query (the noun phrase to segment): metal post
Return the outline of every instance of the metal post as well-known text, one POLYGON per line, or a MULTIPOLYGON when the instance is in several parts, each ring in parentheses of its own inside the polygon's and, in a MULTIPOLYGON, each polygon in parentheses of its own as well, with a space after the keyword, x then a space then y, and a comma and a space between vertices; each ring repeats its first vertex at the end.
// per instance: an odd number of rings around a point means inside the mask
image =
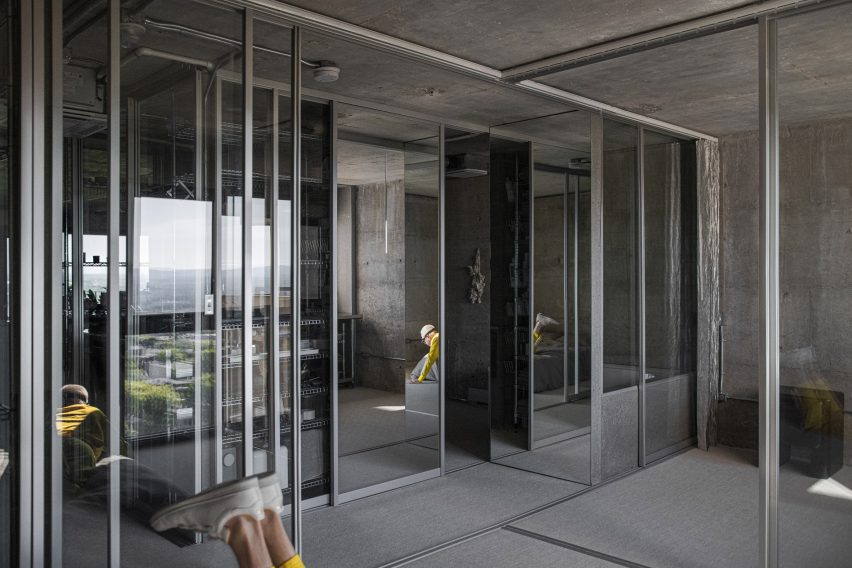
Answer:
POLYGON ((243 15, 243 176, 242 221, 242 322, 243 326, 242 349, 243 390, 242 405, 243 447, 243 475, 248 476, 253 474, 254 435, 253 421, 254 412, 253 403, 253 365, 254 359, 252 335, 253 329, 253 306, 254 302, 252 242, 253 216, 253 33, 253 18, 250 10, 244 10, 243 15))
POLYGON ((83 235, 84 227, 83 202, 84 198, 82 174, 82 142, 75 138, 70 140, 71 150, 71 169, 72 181, 71 185, 72 217, 71 227, 72 233, 71 259, 72 325, 72 351, 73 379, 76 384, 83 384, 83 363, 85 352, 83 341, 83 331, 84 327, 83 314, 83 235))
POLYGON ((778 566, 778 510, 779 442, 779 225, 780 210, 779 189, 779 124, 777 86, 777 67, 778 61, 776 21, 763 16, 759 23, 759 65, 761 166, 760 175, 761 186, 760 201, 760 245, 762 264, 760 273, 761 293, 760 309, 761 335, 759 367, 759 444, 760 490, 759 498, 760 514, 760 568, 774 568, 778 566))
MULTIPOLYGON (((193 412, 194 434, 194 488, 196 493, 203 489, 202 449, 203 439, 203 422, 202 418, 203 400, 203 365, 202 356, 203 348, 202 335, 204 328, 205 298, 208 291, 205 281, 205 274, 200 271, 196 275, 196 283, 194 355, 194 408, 193 412)), ((204 116, 203 110, 204 96, 203 71, 195 70, 195 158, 194 162, 195 196, 200 206, 207 199, 202 193, 202 182, 204 178, 203 142, 204 130, 203 126, 204 116)), ((201 247, 208 246, 207 242, 202 242, 201 247)))
MULTIPOLYGON (((535 248, 534 227, 535 218, 534 211, 534 195, 535 191, 534 174, 534 152, 532 143, 528 141, 527 146, 528 170, 528 194, 529 220, 528 227, 529 235, 528 256, 529 260, 528 265, 528 314, 526 319, 528 330, 527 377, 528 381, 527 390, 527 411, 528 415, 527 434, 527 450, 534 449, 535 436, 534 427, 534 402, 535 368, 534 364, 535 342, 532 333, 534 327, 535 311, 534 307, 535 287, 535 271, 534 252, 535 248)), ((522 264, 522 255, 518 255, 519 271, 519 283, 520 281, 520 271, 522 264)), ((518 238, 521 239, 519 222, 518 231, 518 238)))
MULTIPOLYGON (((564 267, 562 271, 563 297, 563 395, 562 399, 564 403, 568 403, 569 385, 568 379, 569 367, 569 350, 567 329, 568 319, 568 295, 567 271, 564 267)), ((562 218, 563 224, 563 268, 567 262, 569 250, 569 228, 568 201, 570 194, 570 182, 571 176, 565 172, 563 195, 563 214, 562 218)))
POLYGON ((331 423, 331 505, 339 505, 339 494, 338 471, 339 464, 338 449, 339 445, 338 376, 339 355, 338 350, 338 260, 337 245, 338 203, 337 178, 337 152, 338 148, 337 139, 337 102, 331 101, 329 110, 331 118, 330 131, 330 141, 331 147, 330 158, 331 214, 329 241, 331 253, 331 336, 329 344, 331 348, 330 378, 332 418, 331 423))
MULTIPOLYGON (((109 20, 108 95, 108 134, 109 138, 108 177, 109 183, 108 206, 108 328, 108 418, 110 422, 109 451, 110 456, 119 456, 121 452, 121 426, 123 422, 121 406, 120 327, 119 275, 120 261, 120 189, 120 145, 121 141, 120 66, 121 51, 120 42, 120 25, 121 13, 120 0, 109 0, 108 16, 109 20)), ((110 464, 108 543, 108 564, 113 568, 120 567, 120 460, 114 460, 110 464)))
POLYGON ((590 478, 592 485, 602 482, 602 406, 603 384, 603 280, 604 276, 603 253, 603 116, 594 113, 591 117, 591 194, 590 198, 591 220, 590 226, 591 240, 591 474, 590 478))
POLYGON ((638 274, 638 320, 639 342, 638 421, 638 466, 645 466, 646 462, 646 387, 645 383, 647 359, 646 354, 646 317, 645 262, 644 183, 644 147, 645 131, 641 125, 638 129, 638 141, 636 154, 637 166, 637 212, 635 217, 637 221, 637 242, 638 260, 636 265, 638 274))
POLYGON ((221 483, 223 479, 223 391, 222 306, 223 278, 222 263, 223 237, 222 230, 223 200, 222 169, 223 164, 222 145, 222 88, 221 79, 216 76, 214 95, 214 162, 213 175, 215 179, 213 217, 213 243, 214 249, 213 264, 214 304, 215 353, 214 410, 214 420, 215 442, 214 451, 215 473, 215 484, 221 483))
POLYGON ((574 322, 574 394, 578 396, 580 379, 579 328, 579 268, 578 264, 579 260, 579 210, 580 202, 579 198, 580 190, 580 180, 578 175, 572 176, 575 181, 574 188, 574 227, 573 266, 574 270, 573 287, 574 322))
POLYGON ((291 108, 292 138, 292 176, 293 182, 292 203, 291 244, 292 248, 291 263, 293 269, 291 298, 292 310, 292 368, 293 376, 291 392, 291 420, 293 436, 293 490, 292 541, 297 552, 301 552, 301 389, 301 350, 300 346, 301 326, 301 161, 301 91, 302 87, 301 62, 301 28, 293 27, 291 38, 291 108))
MULTIPOLYGON (((445 145, 446 130, 443 122, 439 126, 438 152, 439 228, 439 348, 439 455, 440 476, 446 474, 446 421, 445 404, 446 383, 448 379, 446 372, 446 243, 446 182, 445 178, 446 162, 446 149, 445 145)), ((354 358, 353 360, 353 381, 354 379, 354 358)))
MULTIPOLYGON (((63 19, 63 0, 51 0, 51 51, 49 60, 51 67, 51 122, 50 206, 51 216, 49 234, 52 250, 49 275, 50 279, 49 301, 51 305, 49 322, 51 342, 50 349, 50 411, 62 407, 61 389, 63 381, 63 320, 64 316, 61 284, 64 278, 64 249, 63 220, 64 198, 63 167, 63 45, 62 41, 63 19)), ((51 427, 50 470, 51 474, 50 517, 50 564, 59 565, 62 557, 63 504, 62 500, 63 488, 62 453, 62 441, 55 429, 51 427)), ((79 293, 79 288, 73 291, 79 293)))
MULTIPOLYGON (((281 356, 280 349, 281 324, 280 303, 280 256, 281 252, 279 244, 280 231, 279 206, 280 189, 279 138, 279 89, 272 89, 272 131, 272 148, 271 195, 267 197, 271 202, 271 306, 272 336, 270 340, 269 358, 271 373, 271 388, 272 404, 267 406, 272 411, 272 419, 268 422, 272 433, 270 440, 273 461, 272 470, 280 474, 278 467, 281 451, 281 417, 282 413, 280 375, 281 356)), ((286 477, 290 479, 289 472, 286 477)))

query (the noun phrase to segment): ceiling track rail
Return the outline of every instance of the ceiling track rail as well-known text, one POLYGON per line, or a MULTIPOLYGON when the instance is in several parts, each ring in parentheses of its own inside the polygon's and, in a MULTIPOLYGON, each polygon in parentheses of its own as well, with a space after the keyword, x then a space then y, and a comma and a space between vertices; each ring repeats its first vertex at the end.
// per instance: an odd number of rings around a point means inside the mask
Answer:
POLYGON ((757 24, 759 18, 766 16, 781 17, 793 11, 798 12, 811 7, 842 3, 849 0, 768 0, 666 26, 626 37, 603 42, 598 44, 537 60, 503 70, 503 79, 510 82, 517 82, 533 79, 635 53, 757 24))

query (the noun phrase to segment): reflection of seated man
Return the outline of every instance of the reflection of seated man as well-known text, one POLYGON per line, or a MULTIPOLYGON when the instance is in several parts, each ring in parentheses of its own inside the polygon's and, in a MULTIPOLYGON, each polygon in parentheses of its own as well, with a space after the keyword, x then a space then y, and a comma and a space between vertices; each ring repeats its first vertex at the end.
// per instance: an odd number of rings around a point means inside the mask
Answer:
POLYGON ((534 342, 533 351, 536 352, 539 344, 543 337, 543 328, 547 326, 558 325, 558 321, 539 312, 536 316, 535 325, 533 332, 533 338, 534 342))
POLYGON ((78 487, 83 485, 92 472, 96 464, 103 456, 107 445, 109 425, 105 414, 96 407, 88 404, 88 392, 82 385, 70 384, 62 387, 63 408, 57 413, 56 422, 57 433, 63 438, 63 465, 66 478, 78 487))
POLYGON ((425 381, 435 382, 439 380, 438 368, 435 364, 439 356, 439 334, 436 328, 430 324, 426 324, 421 330, 421 339, 425 345, 429 346, 429 352, 418 363, 412 371, 409 377, 408 383, 421 383, 425 381))

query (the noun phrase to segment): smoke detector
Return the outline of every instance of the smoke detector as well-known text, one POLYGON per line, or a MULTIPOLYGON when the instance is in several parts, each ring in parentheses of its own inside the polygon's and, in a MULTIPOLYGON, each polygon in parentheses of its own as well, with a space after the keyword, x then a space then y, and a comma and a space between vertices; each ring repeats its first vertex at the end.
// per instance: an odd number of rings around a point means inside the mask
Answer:
POLYGON ((321 61, 318 67, 313 69, 313 78, 316 82, 323 83, 328 83, 338 81, 340 73, 340 68, 335 65, 334 62, 328 61, 321 61))

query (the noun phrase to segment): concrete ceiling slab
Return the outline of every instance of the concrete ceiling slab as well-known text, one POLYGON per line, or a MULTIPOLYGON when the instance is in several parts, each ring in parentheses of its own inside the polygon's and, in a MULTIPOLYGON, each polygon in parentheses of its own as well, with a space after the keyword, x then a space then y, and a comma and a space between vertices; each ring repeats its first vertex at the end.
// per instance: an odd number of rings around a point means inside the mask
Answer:
POLYGON ((757 27, 751 27, 725 32, 577 68, 540 78, 540 82, 605 102, 638 113, 717 135, 729 132, 757 129, 758 109, 758 46, 757 27))
POLYGON ((313 81, 309 71, 305 73, 304 86, 317 93, 326 93, 331 99, 336 95, 443 118, 451 122, 455 120, 462 124, 473 123, 487 126, 559 113, 569 109, 567 105, 500 85, 485 82, 377 50, 306 31, 303 36, 303 57, 312 60, 332 60, 341 68, 340 78, 335 83, 318 83, 313 81))
POLYGON ((539 0, 533 3, 514 0, 471 0, 463 2, 449 2, 438 0, 325 0, 319 3, 312 0, 292 0, 287 3, 492 67, 503 69, 606 41, 635 34, 756 2, 749 0, 574 0, 539 0))

